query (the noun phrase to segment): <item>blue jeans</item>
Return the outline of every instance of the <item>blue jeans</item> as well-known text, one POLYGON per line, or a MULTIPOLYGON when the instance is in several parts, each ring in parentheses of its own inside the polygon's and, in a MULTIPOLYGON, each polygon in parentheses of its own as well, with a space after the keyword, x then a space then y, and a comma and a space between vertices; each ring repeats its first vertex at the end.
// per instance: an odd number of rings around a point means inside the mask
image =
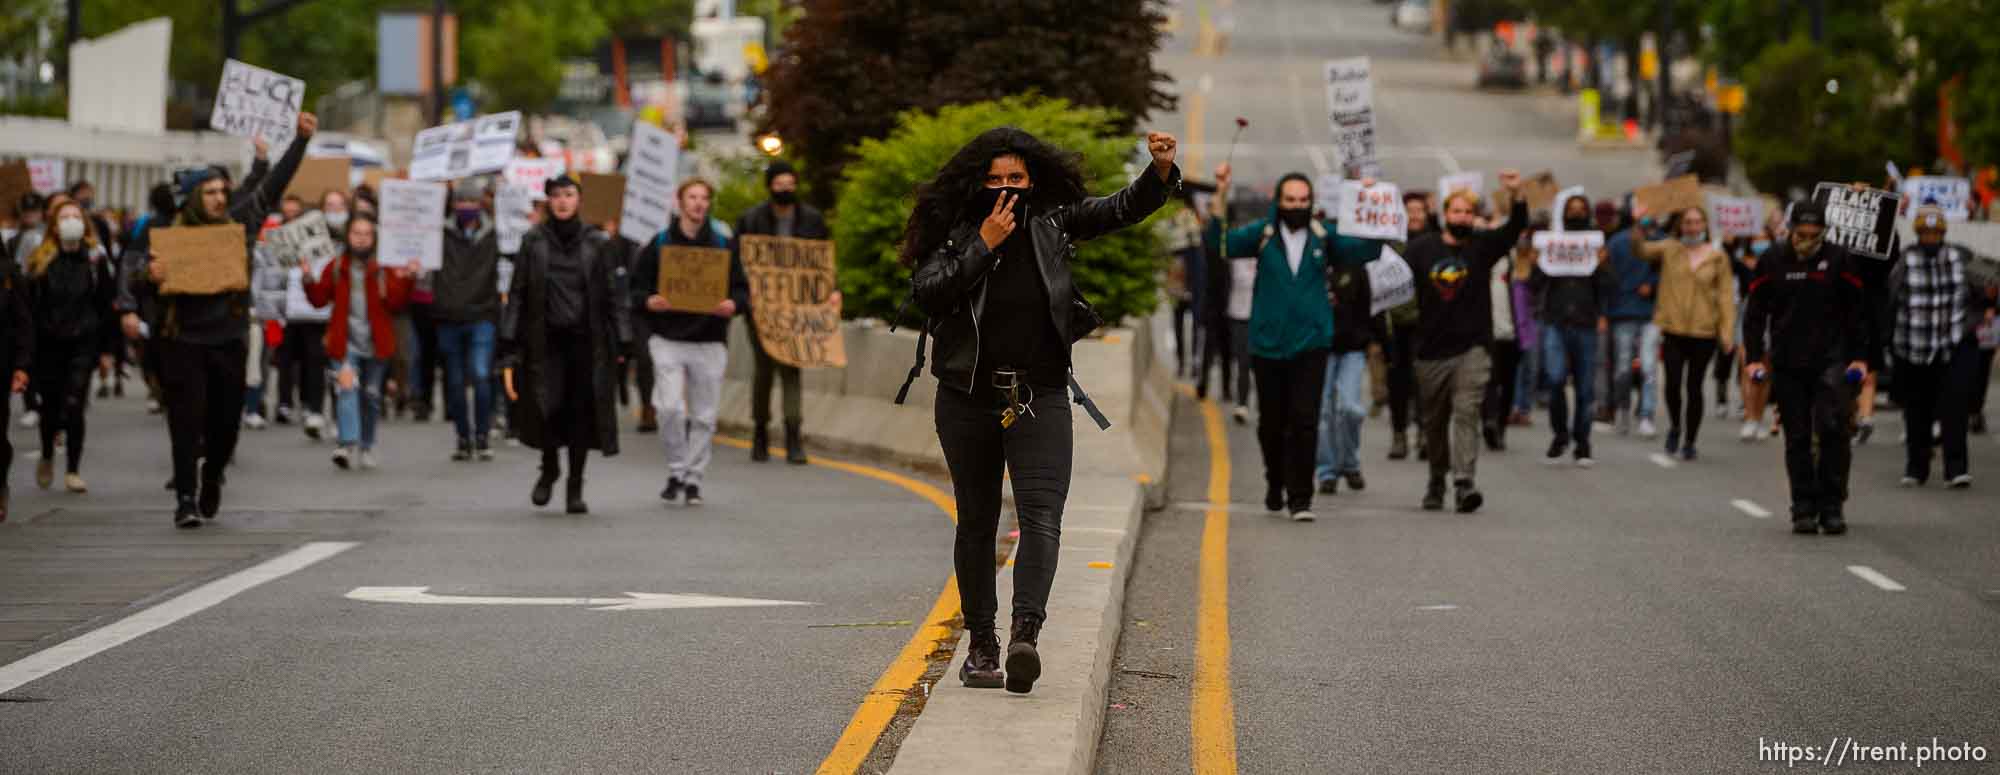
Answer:
POLYGON ((1362 393, 1364 378, 1367 374, 1367 356, 1365 351, 1329 354, 1319 413, 1315 481, 1325 481, 1346 473, 1359 473, 1361 469, 1358 455, 1359 437, 1367 409, 1362 393))
POLYGON ((388 362, 378 358, 361 358, 349 353, 334 369, 336 421, 339 445, 357 445, 364 450, 372 449, 376 439, 376 425, 383 406, 383 388, 388 362), (355 368, 358 378, 352 387, 340 388, 338 374, 342 368, 355 368))
POLYGON ((1659 357, 1661 332, 1650 320, 1620 320, 1611 322, 1611 331, 1613 338, 1613 357, 1611 364, 1613 371, 1612 393, 1614 407, 1624 408, 1634 380, 1631 364, 1636 357, 1639 363, 1639 396, 1636 409, 1636 417, 1649 419, 1654 416, 1658 390, 1659 357))
POLYGON ((454 424, 459 440, 485 439, 490 431, 495 399, 492 375, 492 364, 495 347, 495 327, 492 321, 460 322, 441 322, 436 325, 437 345, 444 359, 446 388, 444 401, 446 414, 454 424), (466 393, 469 379, 474 397, 473 414, 469 417, 466 410, 466 393))
POLYGON ((1513 377, 1515 381, 1514 410, 1525 417, 1531 415, 1536 403, 1537 396, 1541 393, 1540 365, 1542 361, 1540 341, 1523 343, 1521 359, 1513 377))
POLYGON ((1580 445, 1588 443, 1593 417, 1595 360, 1597 356, 1597 333, 1593 327, 1575 327, 1546 325, 1542 334, 1542 360, 1544 383, 1550 392, 1550 419, 1553 432, 1559 438, 1568 438, 1580 445), (1576 400, 1574 413, 1569 412, 1568 399, 1563 389, 1566 381, 1573 383, 1576 400))

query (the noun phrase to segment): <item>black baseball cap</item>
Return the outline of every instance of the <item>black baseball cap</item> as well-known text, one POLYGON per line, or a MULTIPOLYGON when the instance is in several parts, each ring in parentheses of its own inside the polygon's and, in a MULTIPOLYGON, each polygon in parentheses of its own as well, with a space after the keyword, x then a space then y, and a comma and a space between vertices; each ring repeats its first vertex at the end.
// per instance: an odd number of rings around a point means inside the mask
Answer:
POLYGON ((1810 202, 1802 202, 1795 205, 1792 210, 1791 226, 1814 225, 1822 227, 1827 226, 1823 208, 1818 204, 1810 202))

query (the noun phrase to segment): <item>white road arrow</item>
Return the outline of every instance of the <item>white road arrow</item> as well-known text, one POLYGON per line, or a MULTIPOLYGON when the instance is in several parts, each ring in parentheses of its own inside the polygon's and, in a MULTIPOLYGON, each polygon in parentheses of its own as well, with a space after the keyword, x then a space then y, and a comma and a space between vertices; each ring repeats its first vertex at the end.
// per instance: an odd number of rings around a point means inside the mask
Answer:
POLYGON ((616 611, 814 605, 808 602, 712 596, 699 594, 647 593, 627 592, 625 597, 513 597, 436 595, 428 593, 428 587, 358 587, 347 593, 346 598, 365 602, 438 605, 586 606, 598 611, 616 611))

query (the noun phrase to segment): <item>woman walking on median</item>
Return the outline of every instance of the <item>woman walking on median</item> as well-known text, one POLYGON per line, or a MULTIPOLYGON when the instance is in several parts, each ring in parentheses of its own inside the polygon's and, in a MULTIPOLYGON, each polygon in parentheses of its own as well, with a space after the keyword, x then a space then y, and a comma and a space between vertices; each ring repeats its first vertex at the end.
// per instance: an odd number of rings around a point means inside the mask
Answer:
POLYGON ((398 354, 392 314, 408 303, 414 273, 411 267, 384 268, 376 258, 376 222, 368 215, 356 215, 348 222, 345 242, 348 250, 339 258, 330 262, 306 289, 307 298, 316 307, 331 306, 330 322, 325 334, 325 350, 334 375, 338 444, 331 458, 334 464, 344 470, 357 463, 363 469, 374 469, 378 462, 374 452, 377 424, 382 412, 384 380, 389 362, 398 354))
MULTIPOLYGON (((1661 331, 1665 379, 1664 390, 1669 426, 1665 442, 1666 453, 1690 461, 1697 459, 1696 444, 1706 405, 1702 391, 1712 357, 1733 351, 1737 315, 1733 269, 1727 255, 1710 240, 1705 212, 1694 206, 1673 215, 1668 224, 1669 239, 1647 242, 1634 237, 1639 258, 1662 268, 1654 322, 1661 331)), ((1643 208, 1635 208, 1640 219, 1646 214, 1643 208)))
POLYGON ((1125 189, 1106 197, 1087 197, 1079 159, 1015 127, 987 130, 958 151, 919 193, 902 242, 902 262, 914 268, 913 300, 929 317, 932 369, 939 382, 934 412, 938 435, 953 482, 959 517, 953 557, 971 646, 960 676, 966 687, 995 688, 1004 684, 996 629, 995 550, 1004 475, 1010 475, 1021 528, 1004 686, 1013 693, 1029 692, 1042 670, 1037 644, 1056 567, 1062 514, 1068 494, 1074 445, 1066 387, 1072 386, 1070 346, 1100 323, 1071 281, 1072 244, 1135 225, 1163 205, 1181 184, 1174 137, 1160 132, 1147 135, 1153 164, 1125 189))
POLYGON ((85 418, 92 370, 111 363, 119 341, 113 306, 116 295, 116 279, 107 256, 79 203, 59 196, 47 219, 48 233, 25 262, 29 303, 34 311, 33 386, 39 396, 43 416, 39 428, 43 453, 36 469, 36 486, 47 490, 54 480, 55 436, 63 435, 66 457, 65 489, 80 494, 88 489, 79 469, 85 441, 85 418))
POLYGON ((545 183, 548 218, 524 235, 502 314, 499 338, 504 383, 509 400, 516 402, 519 438, 524 444, 542 451, 541 471, 529 498, 535 506, 546 506, 561 472, 559 457, 563 448, 568 450, 569 471, 566 486, 566 511, 571 514, 589 513, 583 497, 583 474, 588 452, 594 448, 608 457, 618 453, 615 392, 618 371, 617 358, 632 338, 628 310, 620 295, 625 287, 625 262, 604 232, 580 220, 581 187, 565 174, 545 183))

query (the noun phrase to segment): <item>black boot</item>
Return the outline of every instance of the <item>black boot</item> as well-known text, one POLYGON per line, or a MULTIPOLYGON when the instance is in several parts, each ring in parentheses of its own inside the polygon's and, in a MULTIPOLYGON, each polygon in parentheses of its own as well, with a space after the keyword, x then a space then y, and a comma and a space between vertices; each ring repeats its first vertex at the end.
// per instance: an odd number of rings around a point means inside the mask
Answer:
POLYGON ((769 448, 769 432, 768 425, 764 423, 757 423, 753 430, 753 438, 751 444, 751 461, 756 462, 766 462, 770 459, 769 448))
POLYGON ((1434 477, 1429 481, 1422 502, 1422 509, 1429 511, 1438 511, 1444 509, 1445 483, 1443 479, 1434 477))
POLYGON ((1403 431, 1395 431, 1393 434, 1391 448, 1387 457, 1391 460, 1403 460, 1409 456, 1409 450, 1407 434, 1403 431))
POLYGON ((174 525, 179 528, 199 528, 202 524, 195 496, 177 496, 177 504, 173 519, 174 525))
POLYGON ((963 685, 969 688, 999 688, 1004 684, 1000 663, 1000 644, 996 633, 990 629, 981 631, 972 631, 969 636, 967 657, 961 667, 960 676, 963 685))
POLYGON ((586 514, 590 511, 583 498, 584 480, 573 472, 566 482, 566 513, 575 515, 586 514))
POLYGON ((212 462, 204 461, 200 478, 200 489, 198 505, 200 514, 203 518, 213 520, 218 513, 224 481, 222 474, 221 467, 212 462))
POLYGON ((1013 617, 1005 666, 1005 687, 1008 692, 1022 694, 1030 692, 1034 683, 1041 675, 1041 662, 1037 649, 1037 642, 1042 623, 1041 619, 1018 614, 1013 617))
POLYGON ((807 464, 808 460, 803 444, 802 435, 802 420, 788 420, 785 424, 786 461, 790 464, 797 465, 807 464))
POLYGON ((1454 487, 1456 511, 1463 514, 1475 512, 1483 505, 1483 496, 1470 479, 1462 479, 1457 481, 1454 487))
POLYGON ((553 487, 560 475, 559 466, 556 461, 554 448, 545 452, 540 474, 531 492, 531 503, 536 507, 546 506, 553 497, 553 487))

